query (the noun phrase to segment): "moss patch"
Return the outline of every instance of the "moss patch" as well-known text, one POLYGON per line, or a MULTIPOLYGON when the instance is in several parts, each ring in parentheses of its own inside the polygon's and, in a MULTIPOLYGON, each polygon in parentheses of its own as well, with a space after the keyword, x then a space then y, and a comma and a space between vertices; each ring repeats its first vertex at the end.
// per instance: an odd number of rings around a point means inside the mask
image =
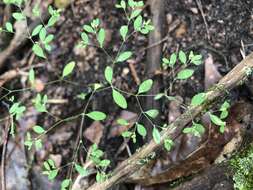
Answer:
POLYGON ((234 188, 237 190, 252 190, 253 188, 253 145, 250 145, 248 148, 241 153, 237 154, 234 158, 231 159, 230 164, 234 172, 233 178, 234 184, 234 188))

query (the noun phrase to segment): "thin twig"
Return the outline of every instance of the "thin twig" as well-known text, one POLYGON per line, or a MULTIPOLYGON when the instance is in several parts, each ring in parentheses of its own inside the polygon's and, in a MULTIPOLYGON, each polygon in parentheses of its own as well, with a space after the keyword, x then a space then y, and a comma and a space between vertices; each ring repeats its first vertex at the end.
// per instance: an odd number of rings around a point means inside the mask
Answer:
POLYGON ((205 16, 202 5, 200 0, 196 0, 196 4, 197 4, 199 11, 200 9, 201 15, 202 17, 204 22, 207 34, 208 40, 210 40, 210 33, 209 29, 205 16))

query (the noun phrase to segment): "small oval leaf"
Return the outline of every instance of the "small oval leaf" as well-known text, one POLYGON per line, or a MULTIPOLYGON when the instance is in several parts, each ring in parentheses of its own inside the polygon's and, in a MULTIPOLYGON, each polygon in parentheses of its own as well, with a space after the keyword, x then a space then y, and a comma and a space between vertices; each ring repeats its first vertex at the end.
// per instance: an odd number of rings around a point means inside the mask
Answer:
POLYGON ((144 93, 149 91, 151 88, 153 84, 153 80, 149 79, 147 80, 146 80, 140 84, 138 91, 138 94, 144 93))
POLYGON ((73 70, 75 66, 75 62, 73 61, 70 62, 65 66, 63 70, 62 77, 65 77, 72 73, 73 70))
POLYGON ((155 127, 154 127, 152 131, 152 135, 155 142, 155 143, 159 144, 161 142, 161 138, 159 130, 155 127))
POLYGON ((104 120, 106 118, 106 114, 102 112, 98 111, 94 111, 92 112, 91 112, 87 114, 86 115, 90 118, 96 121, 104 120))
POLYGON ((117 91, 113 89, 112 95, 115 103, 120 107, 124 109, 128 108, 127 107, 127 102, 125 98, 122 94, 117 91))
POLYGON ((104 43, 106 32, 105 34, 105 29, 101 28, 99 31, 97 40, 98 40, 100 47, 102 48, 104 43))
POLYGON ((195 70, 189 69, 185 69, 181 71, 177 74, 177 79, 179 79, 184 80, 189 78, 193 75, 194 71, 195 70))
POLYGON ((191 105, 193 106, 197 106, 200 105, 205 101, 206 95, 205 93, 199 93, 194 96, 193 97, 191 101, 191 105))
POLYGON ((33 127, 34 132, 38 134, 42 134, 46 131, 40 126, 37 125, 33 127))
POLYGON ((116 61, 117 62, 123 62, 127 60, 132 56, 132 52, 128 51, 121 53, 118 57, 116 61))
POLYGON ((104 73, 105 77, 105 78, 107 81, 107 82, 111 84, 112 83, 113 73, 113 69, 109 66, 107 66, 104 73))
POLYGON ((141 136, 145 137, 147 134, 146 128, 141 124, 137 123, 136 125, 137 127, 137 131, 141 136))

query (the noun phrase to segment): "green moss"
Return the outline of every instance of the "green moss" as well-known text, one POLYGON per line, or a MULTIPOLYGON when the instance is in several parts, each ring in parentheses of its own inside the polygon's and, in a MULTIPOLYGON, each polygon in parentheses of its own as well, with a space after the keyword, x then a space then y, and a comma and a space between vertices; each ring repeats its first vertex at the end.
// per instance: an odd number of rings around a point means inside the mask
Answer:
POLYGON ((242 152, 237 155, 232 159, 231 158, 230 164, 234 173, 233 178, 234 184, 234 188, 237 190, 252 190, 253 188, 253 145, 251 145, 251 146, 242 152))

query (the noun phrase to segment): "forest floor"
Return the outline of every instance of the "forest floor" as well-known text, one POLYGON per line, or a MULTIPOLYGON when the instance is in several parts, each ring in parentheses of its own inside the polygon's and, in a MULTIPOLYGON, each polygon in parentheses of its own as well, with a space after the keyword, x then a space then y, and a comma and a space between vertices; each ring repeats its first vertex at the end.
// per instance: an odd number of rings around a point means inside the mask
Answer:
MULTIPOLYGON (((28 42, 23 45, 5 61, 5 65, 0 69, 0 75, 10 70, 32 65, 37 66, 36 73, 37 92, 28 91, 12 93, 26 105, 28 111, 17 124, 19 133, 14 139, 10 137, 8 146, 6 170, 7 185, 12 189, 39 189, 43 190, 54 189, 59 189, 59 184, 70 172, 69 167, 63 167, 55 182, 48 181, 46 177, 41 174, 41 169, 45 160, 49 158, 53 159, 59 168, 71 162, 81 121, 79 119, 58 125, 44 137, 42 150, 34 151, 28 151, 24 149, 23 144, 25 133, 34 123, 49 128, 54 125, 58 118, 63 119, 77 114, 81 112, 86 102, 76 96, 81 93, 87 93, 91 90, 88 85, 104 80, 104 68, 110 64, 110 59, 103 51, 91 46, 81 49, 76 47, 80 39, 80 35, 83 25, 88 23, 95 18, 99 18, 106 31, 107 36, 104 48, 113 56, 120 47, 119 27, 127 22, 123 16, 123 12, 115 8, 115 0, 76 0, 73 4, 65 9, 61 14, 60 20, 49 33, 53 33, 55 38, 52 44, 53 48, 46 62, 41 59, 35 58, 31 50, 31 44, 28 42), (38 114, 29 101, 38 93, 47 95, 50 100, 47 109, 50 114, 38 114), (57 79, 66 63, 75 60, 77 68, 73 74, 68 78, 68 82, 57 83, 46 86, 44 84, 57 79)), ((156 44, 149 44, 148 37, 140 35, 134 36, 124 45, 123 49, 130 49, 134 54, 134 58, 116 68, 115 86, 125 91, 135 92, 140 82, 148 78, 147 73, 147 52, 154 46, 161 45, 163 57, 168 57, 173 53, 182 50, 186 52, 195 51, 203 56, 203 64, 195 70, 195 75, 185 82, 184 81, 176 82, 171 90, 169 95, 181 100, 184 104, 188 105, 195 94, 206 90, 228 72, 253 50, 253 0, 180 0, 176 1, 170 0, 165 0, 164 39, 156 44)), ((108 114, 109 118, 104 122, 97 122, 85 121, 85 125, 83 137, 85 147, 88 149, 92 143, 97 143, 105 152, 108 159, 112 160, 112 169, 128 157, 129 151, 133 151, 138 147, 131 142, 127 142, 119 135, 122 131, 132 127, 132 124, 125 128, 116 124, 117 118, 121 117, 133 124, 137 117, 138 107, 132 98, 128 98, 130 108, 124 111, 112 105, 113 101, 109 92, 105 91, 96 96, 90 105, 89 110, 102 110, 108 114)), ((185 111, 178 104, 165 100, 161 104, 160 118, 163 123, 168 123, 185 111)), ((240 101, 252 102, 253 85, 249 83, 235 90, 227 97, 232 105, 240 101)), ((28 76, 21 76, 5 83, 3 87, 14 90, 26 87, 25 81, 28 76)), ((133 184, 120 185, 118 189, 168 189, 169 184, 161 185, 157 181, 158 185, 146 188, 133 184)), ((156 74, 162 76, 161 90, 169 88, 171 81, 169 72, 159 69, 156 74)), ((77 155, 79 163, 86 164, 86 151, 81 148, 77 155)), ((4 24, 6 15, 5 6, 0 3, 0 25, 4 24)), ((6 101, 1 98, 0 117, 8 114, 5 105, 6 101)), ((6 45, 3 39, 10 39, 11 36, 1 36, 0 45, 2 50, 6 45)), ((148 5, 144 9, 144 18, 151 18, 149 6, 148 5)), ((0 97, 4 96, 7 92, 3 88, 0 92, 0 97)), ((3 129, 6 123, 2 121, 0 125, 3 129)), ((4 142, 4 137, 1 141, 1 148, 3 148, 4 142)), ((73 180, 78 175, 73 174, 73 180)), ((181 147, 185 143, 180 141, 181 147)))

